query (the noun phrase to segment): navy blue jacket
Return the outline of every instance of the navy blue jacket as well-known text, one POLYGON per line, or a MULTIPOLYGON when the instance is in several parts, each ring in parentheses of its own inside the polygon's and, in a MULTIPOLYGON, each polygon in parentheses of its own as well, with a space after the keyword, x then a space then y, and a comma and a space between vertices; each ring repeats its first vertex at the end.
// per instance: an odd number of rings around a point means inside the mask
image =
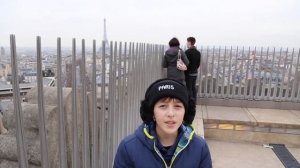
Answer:
POLYGON ((156 141, 155 137, 151 135, 147 124, 142 124, 135 132, 135 133, 129 136, 122 140, 118 148, 116 156, 114 162, 114 168, 212 168, 212 163, 210 154, 209 149, 205 141, 200 137, 194 134, 194 129, 189 126, 182 125, 180 129, 184 132, 180 139, 175 152, 170 166, 168 167, 165 162, 162 156, 156 146, 156 141))

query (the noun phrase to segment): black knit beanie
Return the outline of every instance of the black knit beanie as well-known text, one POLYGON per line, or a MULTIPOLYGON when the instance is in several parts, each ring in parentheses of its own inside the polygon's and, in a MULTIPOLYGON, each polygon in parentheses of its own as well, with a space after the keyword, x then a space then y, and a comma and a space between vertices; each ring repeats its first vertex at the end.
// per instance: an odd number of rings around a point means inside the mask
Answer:
POLYGON ((146 100, 142 101, 141 108, 141 117, 144 122, 147 122, 152 121, 153 117, 154 104, 162 98, 167 97, 175 98, 179 100, 183 103, 185 109, 185 113, 188 113, 188 100, 189 100, 187 91, 186 86, 175 80, 169 79, 160 79, 150 85, 145 94, 145 99, 146 100))

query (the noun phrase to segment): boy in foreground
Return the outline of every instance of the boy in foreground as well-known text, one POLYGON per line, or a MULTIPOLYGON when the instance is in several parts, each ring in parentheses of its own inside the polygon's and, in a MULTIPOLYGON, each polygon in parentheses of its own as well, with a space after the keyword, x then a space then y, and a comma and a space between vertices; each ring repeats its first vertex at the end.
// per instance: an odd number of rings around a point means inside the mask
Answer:
POLYGON ((145 94, 145 99, 141 102, 140 113, 143 124, 136 129, 135 133, 123 139, 119 146, 114 163, 114 168, 212 168, 212 163, 209 149, 204 139, 196 135, 194 129, 191 125, 192 121, 188 111, 188 93, 186 87, 181 83, 174 80, 167 79, 163 79, 157 81, 150 85, 145 94))

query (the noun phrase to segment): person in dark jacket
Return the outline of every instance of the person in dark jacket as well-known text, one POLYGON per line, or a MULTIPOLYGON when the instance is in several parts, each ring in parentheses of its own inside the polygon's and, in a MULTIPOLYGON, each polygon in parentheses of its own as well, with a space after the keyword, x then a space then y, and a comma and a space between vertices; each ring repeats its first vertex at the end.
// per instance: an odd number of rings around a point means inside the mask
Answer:
POLYGON ((161 79, 150 85, 145 94, 145 99, 141 102, 140 113, 143 123, 136 129, 135 133, 123 139, 119 145, 115 158, 113 167, 116 168, 212 168, 212 162, 208 146, 204 139, 195 134, 195 129, 191 126, 191 122, 187 120, 189 113, 187 113, 188 109, 188 94, 185 86, 181 83, 175 80, 167 79, 161 79))
POLYGON ((188 49, 185 52, 186 55, 189 61, 189 66, 188 64, 187 69, 185 72, 185 78, 186 84, 189 94, 190 98, 194 100, 196 102, 197 93, 196 88, 196 82, 198 73, 198 69, 200 65, 201 57, 201 53, 197 50, 195 46, 196 40, 194 37, 188 37, 187 40, 187 45, 188 49))
POLYGON ((187 66, 189 65, 189 61, 186 56, 184 52, 181 50, 179 46, 180 46, 179 40, 176 38, 172 38, 169 42, 169 47, 170 47, 165 53, 163 60, 163 68, 167 68, 167 78, 176 80, 184 84, 185 84, 185 76, 184 71, 178 70, 177 67, 178 52, 180 49, 182 59, 185 65, 187 66))

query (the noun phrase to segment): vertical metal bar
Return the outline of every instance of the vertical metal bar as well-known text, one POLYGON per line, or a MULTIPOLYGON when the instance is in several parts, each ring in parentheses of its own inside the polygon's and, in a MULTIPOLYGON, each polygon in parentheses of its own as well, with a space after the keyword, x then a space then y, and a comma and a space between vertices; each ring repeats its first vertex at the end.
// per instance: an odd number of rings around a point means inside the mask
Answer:
MULTIPOLYGON (((116 95, 118 91, 116 90, 118 89, 116 83, 116 71, 117 73, 116 62, 117 61, 116 59, 118 55, 118 46, 117 42, 115 42, 114 49, 114 53, 112 65, 112 92, 111 90, 112 96, 111 98, 112 102, 112 111, 111 111, 113 118, 112 117, 113 121, 114 122, 118 121, 116 113, 116 107, 117 103, 116 102, 117 100, 116 95)), ((117 123, 113 123, 113 127, 112 142, 112 149, 110 152, 109 168, 110 167, 112 167, 111 162, 112 164, 113 156, 114 158, 113 154, 115 150, 117 134, 117 128, 118 124, 117 123)))
POLYGON ((261 47, 260 56, 259 68, 258 75, 258 79, 256 84, 256 88, 255 99, 259 99, 260 95, 260 91, 261 93, 260 89, 262 89, 261 86, 262 88, 261 81, 261 77, 262 63, 263 47, 261 47))
POLYGON ((125 100, 129 99, 128 98, 127 81, 128 81, 127 66, 127 42, 125 42, 123 60, 123 81, 122 90, 123 90, 122 94, 122 98, 121 98, 123 103, 122 106, 121 112, 124 113, 123 122, 123 128, 122 126, 123 132, 124 132, 122 136, 124 136, 128 135, 127 128, 127 124, 128 124, 126 116, 127 118, 128 114, 128 110, 126 105, 127 105, 125 100))
POLYGON ((57 99, 59 115, 59 157, 60 167, 63 168, 67 167, 66 147, 66 143, 65 126, 65 120, 64 115, 65 117, 63 106, 63 99, 62 80, 62 76, 61 78, 62 71, 61 66, 62 68, 61 51, 61 38, 57 38, 57 99))
POLYGON ((232 61, 232 45, 230 48, 230 53, 229 64, 228 68, 229 67, 228 73, 227 84, 226 96, 224 97, 229 98, 229 96, 231 92, 231 81, 230 83, 231 79, 231 75, 232 61))
POLYGON ((42 62, 41 43, 41 39, 38 35, 37 40, 37 75, 38 95, 38 100, 39 120, 39 129, 40 133, 41 149, 41 156, 42 162, 41 160, 42 166, 43 168, 47 168, 49 167, 48 156, 48 152, 47 141, 45 124, 45 109, 44 104, 43 87, 43 83, 42 66, 42 62))
POLYGON ((82 104, 83 122, 83 167, 85 168, 89 168, 90 166, 90 159, 89 140, 89 124, 88 126, 89 120, 87 108, 87 97, 86 92, 87 94, 86 85, 87 85, 86 80, 86 68, 85 61, 86 63, 85 54, 85 41, 86 40, 82 39, 82 50, 81 69, 81 75, 80 80, 81 78, 82 92, 82 104))
POLYGON ((113 108, 113 73, 112 75, 113 67, 114 47, 113 43, 111 40, 110 47, 109 66, 109 74, 108 93, 108 121, 107 126, 108 138, 107 142, 108 148, 106 152, 108 152, 105 154, 109 155, 107 157, 106 163, 107 161, 107 167, 111 167, 110 164, 110 162, 112 155, 110 155, 110 151, 112 151, 113 145, 113 138, 114 128, 113 123, 114 125, 113 112, 112 114, 113 108))
POLYGON ((108 167, 107 164, 107 159, 108 159, 106 151, 107 151, 108 141, 107 143, 107 138, 106 119, 107 121, 106 112, 106 54, 105 41, 102 41, 102 58, 101 69, 102 67, 101 74, 101 115, 101 124, 102 122, 101 129, 101 135, 100 137, 102 141, 101 140, 99 149, 100 153, 100 167, 108 167))
MULTIPOLYGON (((270 100, 271 100, 271 92, 272 88, 271 85, 272 87, 273 78, 273 74, 274 70, 273 72, 274 67, 275 55, 275 51, 276 51, 274 47, 273 51, 272 62, 271 68, 272 67, 271 69, 269 82, 267 95, 267 99, 270 100)), ((273 92, 274 94, 274 89, 273 92)))
POLYGON ((226 59, 227 49, 227 48, 225 45, 225 52, 223 58, 223 66, 222 81, 221 94, 222 98, 225 98, 224 91, 225 76, 226 59))
POLYGON ((268 60, 269 50, 269 46, 267 49, 267 58, 264 63, 264 70, 263 81, 261 93, 261 97, 264 101, 266 99, 265 95, 266 95, 265 91, 266 83, 266 65, 268 60))
POLYGON ((238 58, 239 50, 237 45, 237 47, 235 57, 235 66, 234 73, 233 77, 234 75, 233 80, 233 85, 232 98, 236 97, 236 92, 237 94, 236 89, 236 82, 237 72, 238 58))
POLYGON ((131 105, 132 97, 132 89, 131 91, 132 85, 132 80, 131 76, 132 72, 132 49, 134 46, 134 44, 133 43, 129 43, 129 47, 128 62, 127 79, 127 97, 128 95, 127 102, 127 107, 128 111, 127 118, 128 123, 127 130, 128 133, 131 132, 131 125, 132 121, 131 123, 132 117, 132 103, 131 105))
MULTIPOLYGON (((300 61, 299 63, 300 55, 300 50, 299 48, 298 59, 297 64, 297 68, 296 69, 298 70, 295 72, 295 78, 296 76, 297 75, 298 75, 297 78, 297 82, 299 82, 299 72, 298 69, 299 71, 300 61), (297 72, 297 74, 296 73, 297 72)), ((298 83, 298 93, 297 93, 295 101, 298 102, 296 101, 300 102, 300 86, 298 83)))
POLYGON ((249 46, 248 51, 247 61, 244 62, 247 63, 247 66, 245 79, 244 94, 244 99, 248 99, 249 98, 248 93, 249 76, 249 64, 251 64, 250 57, 250 48, 249 46))
MULTIPOLYGON (((118 102, 118 91, 119 89, 117 85, 117 67, 118 49, 118 44, 119 43, 115 42, 114 50, 114 54, 113 69, 113 81, 112 79, 113 85, 112 84, 113 90, 112 92, 113 94, 112 100, 113 100, 112 106, 113 105, 112 111, 113 115, 113 118, 114 122, 118 122, 118 118, 119 118, 117 110, 118 102)), ((114 125, 114 131, 112 139, 113 137, 112 143, 113 141, 113 147, 111 151, 110 152, 111 158, 110 162, 110 166, 108 167, 112 167, 111 163, 112 164, 114 157, 113 153, 114 154, 116 150, 118 134, 119 128, 118 129, 119 123, 113 123, 114 125)))
POLYGON ((77 113, 77 90, 76 71, 76 39, 73 38, 72 43, 72 126, 73 138, 73 142, 72 163, 72 167, 74 168, 78 168, 80 164, 79 161, 79 156, 78 158, 79 153, 78 148, 79 148, 78 137, 78 129, 77 118, 78 120, 77 113))
POLYGON ((129 116, 128 114, 129 120, 128 120, 129 122, 129 131, 130 133, 133 129, 132 130, 133 110, 133 88, 132 90, 133 86, 133 62, 134 46, 135 46, 134 43, 130 43, 129 61, 128 66, 129 70, 128 71, 129 75, 128 80, 129 78, 128 83, 129 83, 128 94, 129 95, 128 102, 129 116))
POLYGON ((291 80, 290 82, 291 76, 293 65, 294 50, 294 49, 293 47, 292 56, 291 54, 291 59, 289 60, 290 64, 289 64, 290 66, 289 67, 288 78, 286 84, 287 82, 285 96, 285 100, 289 99, 287 98, 290 97, 291 99, 291 96, 289 96, 290 90, 291 92, 291 87, 290 87, 291 85, 290 84, 291 80))
POLYGON ((243 45, 242 54, 241 63, 239 68, 240 68, 239 84, 238 93, 238 98, 240 99, 241 98, 241 94, 243 93, 241 93, 242 87, 241 83, 242 85, 243 75, 244 61, 244 47, 243 45))
POLYGON ((111 102, 112 107, 110 112, 111 112, 113 117, 112 120, 113 120, 112 124, 110 128, 113 128, 113 133, 111 139, 112 137, 112 150, 109 151, 110 153, 109 167, 112 167, 111 164, 112 161, 114 156, 112 154, 115 150, 116 141, 118 128, 118 116, 116 115, 117 111, 116 113, 117 108, 116 107, 117 102, 117 97, 118 89, 116 83, 116 74, 117 70, 116 63, 117 60, 116 59, 118 55, 118 46, 117 42, 115 42, 113 55, 112 68, 112 76, 111 91, 112 95, 110 100, 111 102))
MULTIPOLYGON (((134 75, 136 80, 140 79, 139 78, 140 73, 139 69, 140 59, 139 59, 141 55, 142 45, 142 43, 139 43, 137 49, 137 51, 135 57, 135 75, 134 75)), ((140 82, 137 82, 137 85, 135 91, 135 96, 134 103, 135 105, 134 106, 136 112, 138 105, 137 101, 138 99, 140 86, 140 82)), ((134 127, 138 126, 136 125, 137 121, 137 117, 135 114, 134 127)))
POLYGON ((99 116, 97 108, 97 88, 96 83, 97 85, 96 76, 96 42, 97 41, 93 40, 93 55, 92 74, 92 94, 91 92, 92 98, 92 105, 91 109, 93 117, 93 123, 92 132, 93 130, 92 137, 93 144, 92 149, 92 168, 97 168, 99 167, 98 160, 99 154, 98 156, 99 142, 99 134, 98 136, 99 130, 99 119, 98 121, 99 116))
MULTIPOLYGON (((132 67, 131 71, 132 69, 131 75, 132 81, 132 86, 131 90, 132 98, 131 102, 132 110, 131 112, 133 113, 134 110, 135 112, 135 103, 134 105, 135 96, 136 84, 134 88, 133 86, 134 82, 133 81, 137 80, 134 78, 136 77, 135 74, 136 76, 135 71, 135 55, 138 53, 136 52, 138 48, 138 43, 133 44, 136 45, 133 47, 135 47, 132 54, 132 67)), ((134 120, 135 122, 134 117, 135 117, 132 113, 131 126, 131 130, 134 130, 134 120)))
MULTIPOLYGON (((158 53, 157 54, 159 59, 157 59, 158 63, 158 65, 161 65, 163 59, 163 55, 165 50, 165 46, 161 45, 158 45, 157 47, 157 51, 158 53)), ((162 66, 159 66, 159 68, 161 71, 160 72, 162 72, 163 69, 162 66)), ((161 78, 162 77, 162 73, 159 74, 161 75, 156 77, 160 77, 161 78)))
MULTIPOLYGON (((139 43, 138 47, 137 48, 137 52, 135 56, 135 75, 134 75, 136 78, 136 82, 139 79, 140 75, 140 68, 139 70, 140 60, 142 48, 142 43, 139 43)), ((135 96, 134 103, 135 111, 137 111, 138 104, 137 102, 139 95, 140 86, 140 82, 137 82, 137 85, 135 91, 135 96)), ((134 127, 138 126, 136 125, 137 121, 137 115, 135 115, 134 126, 134 127)))
POLYGON ((116 150, 118 145, 122 137, 123 131, 123 124, 124 119, 123 117, 124 113, 121 112, 122 105, 123 101, 122 97, 123 87, 122 89, 123 82, 122 84, 123 79, 123 75, 121 69, 122 71, 122 63, 123 59, 122 52, 122 42, 119 42, 119 53, 117 62, 118 62, 117 66, 118 70, 118 75, 117 80, 118 86, 117 84, 118 90, 118 97, 117 95, 118 103, 116 104, 117 108, 117 114, 119 123, 118 124, 118 137, 116 143, 116 150))
POLYGON ((150 59, 148 64, 148 68, 147 72, 148 71, 152 68, 150 67, 154 68, 154 74, 149 74, 149 78, 146 86, 144 87, 147 87, 149 83, 152 83, 150 82, 154 81, 154 77, 152 76, 155 76, 158 71, 157 72, 158 68, 155 67, 158 65, 154 64, 154 62, 156 59, 156 57, 154 53, 154 46, 152 43, 150 46, 150 50, 148 54, 149 54, 148 58, 150 59))
MULTIPOLYGON (((142 72, 139 79, 143 79, 144 76, 145 78, 145 72, 146 68, 145 70, 146 64, 145 66, 146 52, 146 45, 144 42, 142 46, 142 51, 140 52, 142 52, 140 56, 140 62, 139 66, 140 72, 142 72)), ((144 89, 145 81, 146 80, 141 80, 141 83, 138 96, 137 102, 142 99, 140 98, 143 96, 141 96, 144 89)), ((137 127, 139 124, 140 119, 139 115, 135 115, 137 116, 137 127)), ((137 109, 139 109, 139 103, 137 103, 137 109)))
MULTIPOLYGON (((136 52, 134 56, 134 76, 133 74, 134 80, 132 81, 137 81, 138 79, 138 68, 137 70, 138 62, 138 57, 140 53, 141 49, 141 43, 137 43, 136 46, 136 52)), ((137 104, 138 90, 139 86, 137 82, 136 89, 134 89, 134 104, 133 102, 134 106, 134 111, 137 111, 138 102, 137 104)), ((138 116, 134 115, 134 119, 133 128, 136 127, 136 121, 137 117, 138 116)))
MULTIPOLYGON (((203 64, 204 63, 200 64, 200 69, 198 75, 199 75, 198 80, 198 85, 197 98, 198 96, 202 97, 203 96, 202 92, 203 82, 203 68, 201 67, 203 64)), ((201 52, 200 53, 202 54, 201 57, 203 54, 202 50, 203 48, 203 47, 201 47, 201 52)), ((209 50, 209 47, 207 47, 207 50, 209 50)), ((203 61, 203 58, 202 59, 203 61)))
POLYGON ((132 44, 130 41, 128 44, 128 53, 126 57, 127 66, 126 67, 126 96, 125 107, 127 112, 126 115, 126 123, 127 121, 126 128, 127 126, 126 131, 126 133, 129 134, 130 132, 130 125, 129 127, 130 121, 130 113, 131 115, 130 106, 130 100, 129 100, 131 95, 130 94, 130 83, 131 85, 130 80, 131 80, 130 77, 130 62, 131 50, 132 44))
POLYGON ((210 84, 210 97, 212 97, 214 86, 214 63, 215 51, 215 47, 213 46, 212 60, 211 65, 211 77, 210 81, 211 79, 210 84))
MULTIPOLYGON (((144 79, 142 78, 147 76, 146 73, 147 67, 146 62, 145 62, 147 58, 147 54, 146 47, 147 46, 144 42, 143 46, 143 50, 141 62, 140 69, 141 69, 143 73, 141 74, 141 78, 139 79, 144 79)), ((146 80, 141 80, 141 89, 139 95, 139 99, 137 100, 141 100, 142 93, 144 89, 144 87, 146 80)))
POLYGON ((217 65, 216 81, 215 96, 216 98, 219 97, 219 80, 220 66, 220 60, 221 50, 221 46, 219 46, 219 51, 217 65))
MULTIPOLYGON (((297 62, 295 67, 294 80, 292 88, 291 99, 291 100, 296 102, 297 93, 295 96, 297 81, 298 81, 300 80, 299 77, 298 70, 299 72, 299 68, 300 52, 300 48, 298 52, 297 62)), ((300 88, 298 85, 298 95, 299 97, 300 88)))
POLYGON ((16 125, 17 123, 16 130, 17 149, 18 153, 18 163, 20 168, 28 168, 28 164, 27 149, 25 142, 25 138, 24 136, 25 134, 23 126, 23 117, 22 113, 21 100, 19 86, 18 64, 16 48, 16 44, 15 35, 10 35, 10 44, 11 56, 12 74, 13 80, 12 78, 13 86, 13 94, 14 112, 16 115, 16 125))
POLYGON ((280 49, 279 59, 278 64, 276 68, 276 72, 277 70, 276 75, 276 82, 274 90, 273 99, 274 101, 277 97, 277 94, 279 87, 278 88, 279 82, 280 69, 279 71, 281 63, 282 58, 281 60, 282 54, 282 46, 280 49))
MULTIPOLYGON (((207 51, 206 56, 207 54, 205 61, 206 59, 205 67, 206 71, 205 72, 205 82, 204 93, 204 97, 208 97, 208 89, 207 91, 208 83, 208 72, 209 58, 209 50, 207 47, 207 51)), ((201 46, 201 52, 202 54, 202 49, 203 49, 201 46)), ((202 84, 202 79, 201 82, 202 84)), ((201 89, 202 91, 202 86, 201 89)), ((203 58, 202 60, 204 60, 203 58)))
POLYGON ((147 77, 146 78, 145 80, 142 80, 142 84, 141 91, 139 96, 139 100, 143 99, 142 98, 143 93, 145 89, 145 86, 148 81, 149 77, 148 76, 150 75, 145 72, 149 69, 148 68, 149 64, 147 64, 148 57, 148 53, 149 49, 148 50, 149 45, 148 44, 144 44, 144 49, 143 54, 144 54, 142 62, 143 66, 140 68, 144 71, 143 72, 141 79, 143 79, 143 77, 147 77))
POLYGON ((283 70, 282 75, 282 79, 280 88, 279 97, 280 100, 283 100, 283 92, 285 81, 286 66, 286 64, 288 56, 288 49, 287 47, 286 54, 284 62, 283 70))
MULTIPOLYGON (((255 75, 254 72, 258 72, 256 70, 256 48, 255 46, 254 52, 252 56, 253 57, 251 63, 252 61, 251 66, 252 64, 251 69, 251 79, 250 90, 249 97, 250 95, 249 99, 254 99, 255 94, 253 90, 254 90, 254 79, 258 80, 255 75)), ((257 90, 257 87, 256 88, 257 90)))

